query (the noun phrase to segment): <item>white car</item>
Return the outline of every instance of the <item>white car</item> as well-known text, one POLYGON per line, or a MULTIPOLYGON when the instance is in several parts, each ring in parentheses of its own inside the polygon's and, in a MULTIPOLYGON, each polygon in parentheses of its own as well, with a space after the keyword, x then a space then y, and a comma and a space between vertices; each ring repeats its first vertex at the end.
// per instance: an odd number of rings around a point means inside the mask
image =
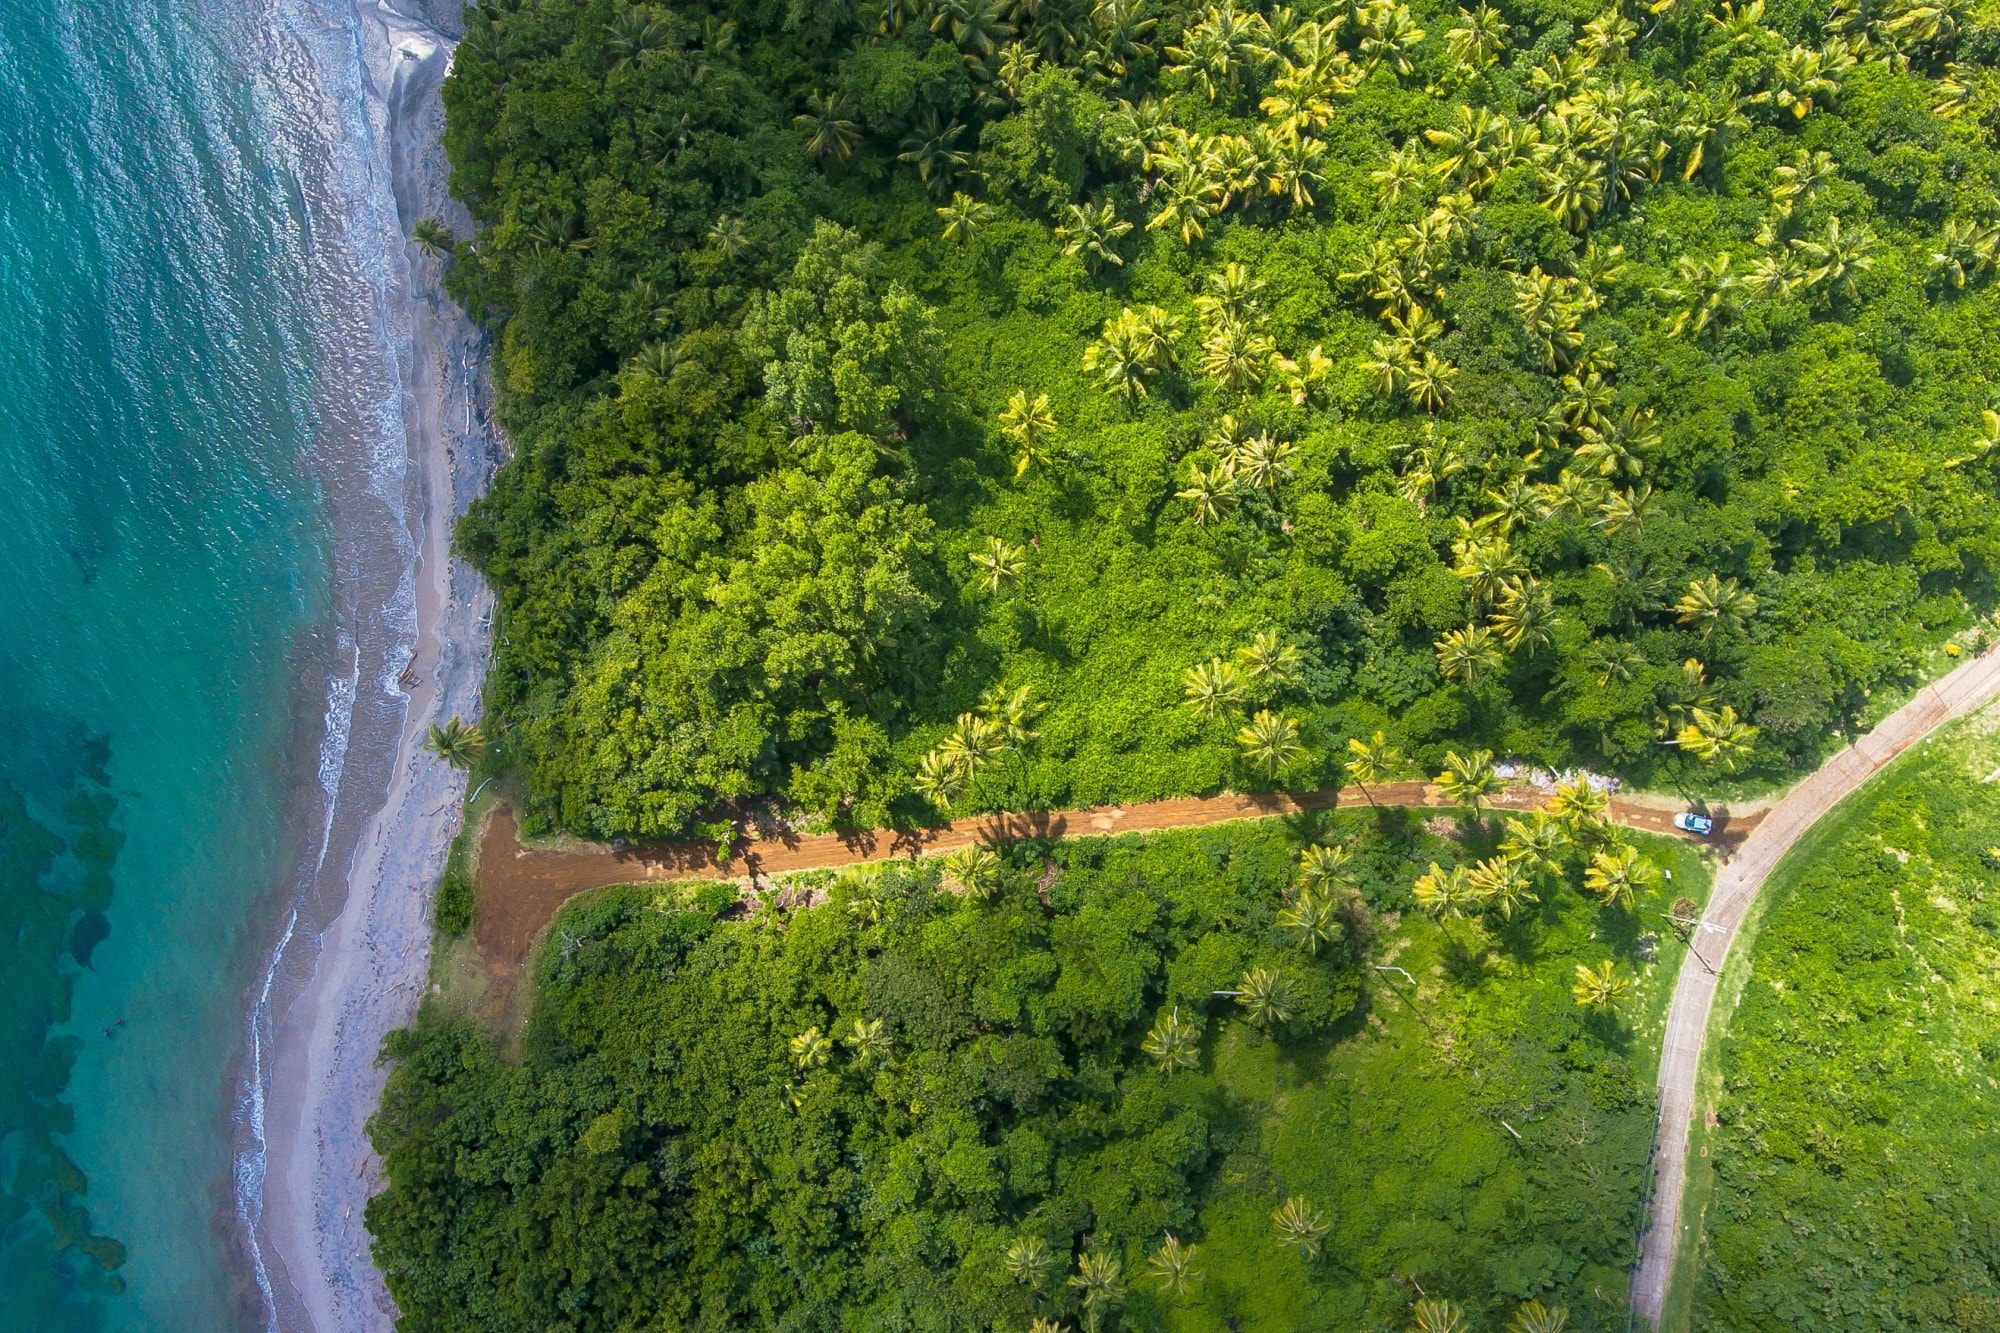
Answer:
POLYGON ((1708 816, 1691 811, 1675 813, 1671 820, 1676 828, 1705 838, 1713 833, 1714 821, 1708 816))

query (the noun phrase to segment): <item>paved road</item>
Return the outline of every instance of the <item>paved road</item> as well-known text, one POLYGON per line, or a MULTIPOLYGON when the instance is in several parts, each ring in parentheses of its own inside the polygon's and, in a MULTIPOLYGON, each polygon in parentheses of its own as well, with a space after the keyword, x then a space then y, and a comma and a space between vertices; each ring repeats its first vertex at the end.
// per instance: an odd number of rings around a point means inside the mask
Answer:
POLYGON ((1719 974, 1737 930, 1766 879, 1782 857, 1819 818, 1908 747, 1944 723, 2000 697, 2000 649, 1993 649, 1967 662, 1924 689, 1865 736, 1837 754, 1769 809, 1718 875, 1692 950, 1684 960, 1667 1019, 1659 1073, 1660 1114, 1655 1193, 1631 1287, 1633 1308, 1641 1318, 1657 1326, 1672 1273, 1677 1240, 1686 1224, 1680 1217, 1696 1082, 1719 974))

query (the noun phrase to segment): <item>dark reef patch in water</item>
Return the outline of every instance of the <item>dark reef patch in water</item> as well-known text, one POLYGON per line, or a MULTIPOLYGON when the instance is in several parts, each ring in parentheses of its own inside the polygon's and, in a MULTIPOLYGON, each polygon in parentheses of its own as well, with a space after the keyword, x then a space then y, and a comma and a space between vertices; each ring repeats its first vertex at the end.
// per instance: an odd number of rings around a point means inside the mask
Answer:
MULTIPOLYGON (((64 1097, 81 1043, 79 1036, 56 1031, 69 1022, 77 967, 88 966, 93 949, 109 935, 115 864, 124 839, 116 826, 117 800, 108 788, 108 743, 93 736, 75 746, 66 766, 60 761, 0 776, 0 940, 7 941, 5 1003, 0 1005, 0 1066, 20 1070, 21 1077, 0 1082, 0 1122, 9 1128, 0 1144, 0 1312, 18 1301, 29 1309, 46 1309, 54 1290, 118 1292, 126 1250, 120 1241, 95 1231, 87 1204, 87 1178, 56 1141, 74 1127, 74 1113, 64 1097)), ((79 1320, 95 1321, 74 1304, 79 1320)))

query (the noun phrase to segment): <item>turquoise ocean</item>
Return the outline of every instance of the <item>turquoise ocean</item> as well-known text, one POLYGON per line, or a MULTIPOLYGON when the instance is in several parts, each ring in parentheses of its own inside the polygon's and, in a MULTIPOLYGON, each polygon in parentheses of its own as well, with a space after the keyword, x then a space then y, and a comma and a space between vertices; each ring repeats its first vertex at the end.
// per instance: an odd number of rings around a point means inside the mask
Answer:
MULTIPOLYGON (((220 1330, 266 1319, 241 1238, 247 1186, 260 1180, 251 1011, 277 940, 309 888, 317 811, 333 808, 366 627, 347 593, 341 511, 360 513, 370 473, 320 466, 329 458, 398 447, 378 404, 350 392, 342 356, 364 367, 382 339, 361 265, 330 274, 328 255, 370 228, 339 217, 341 137, 364 119, 311 53, 353 49, 340 9, 302 10, 310 41, 273 36, 278 11, 174 0, 0 0, 0 1330, 220 1330)), ((376 527, 392 530, 394 504, 382 501, 376 527)))

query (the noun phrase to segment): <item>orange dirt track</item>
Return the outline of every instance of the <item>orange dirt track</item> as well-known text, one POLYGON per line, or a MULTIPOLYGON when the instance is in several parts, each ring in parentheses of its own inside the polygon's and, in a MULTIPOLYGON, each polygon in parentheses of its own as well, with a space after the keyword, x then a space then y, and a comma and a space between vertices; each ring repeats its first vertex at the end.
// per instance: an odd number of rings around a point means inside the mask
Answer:
MULTIPOLYGON (((602 845, 567 847, 523 846, 511 807, 496 808, 482 831, 476 882, 476 945, 489 966, 517 967, 563 903, 580 892, 611 885, 694 878, 742 879, 949 851, 978 842, 991 843, 1023 838, 1087 837, 1197 827, 1366 804, 1358 788, 1303 793, 1230 794, 1061 811, 971 817, 934 828, 783 837, 744 843, 725 865, 717 865, 712 844, 665 844, 619 848, 602 845)), ((1615 822, 1645 831, 1672 834, 1672 808, 1613 796, 1608 813, 1615 822)), ((1404 807, 1447 806, 1451 804, 1433 784, 1403 781, 1371 788, 1376 803, 1404 807)), ((1757 825, 1761 812, 1732 817, 1717 810, 1713 844, 1727 855, 1757 825)), ((1501 809, 1530 810, 1543 805, 1547 792, 1514 786, 1501 793, 1494 804, 1501 809)))

